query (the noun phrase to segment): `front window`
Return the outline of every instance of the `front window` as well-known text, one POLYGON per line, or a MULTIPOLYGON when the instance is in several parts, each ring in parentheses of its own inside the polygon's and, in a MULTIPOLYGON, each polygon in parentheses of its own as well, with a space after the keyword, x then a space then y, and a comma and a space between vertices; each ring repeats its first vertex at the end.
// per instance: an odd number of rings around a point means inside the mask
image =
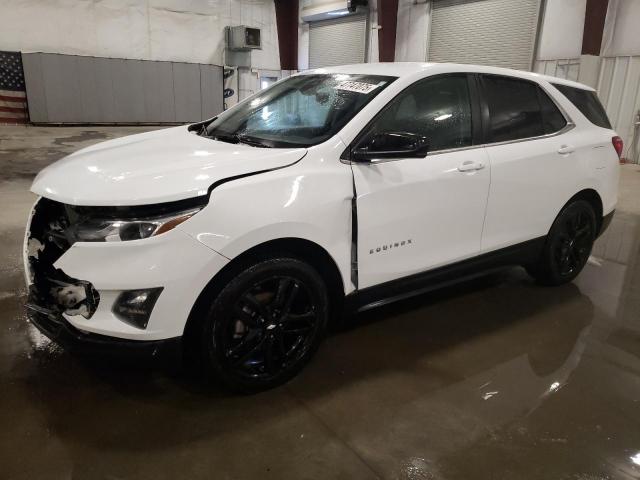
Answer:
POLYGON ((370 101, 395 79, 394 77, 370 75, 324 74, 312 74, 291 77, 274 85, 248 100, 225 112, 204 128, 201 134, 218 140, 264 147, 307 147, 321 143, 334 135, 370 101))
POLYGON ((455 74, 436 77, 417 82, 398 95, 376 119, 368 133, 360 144, 365 145, 370 149, 395 150, 397 141, 404 141, 407 134, 415 138, 423 137, 430 151, 435 151, 470 146, 472 142, 472 125, 470 96, 466 74, 455 74), (372 139, 377 136, 376 140, 371 145, 372 139))

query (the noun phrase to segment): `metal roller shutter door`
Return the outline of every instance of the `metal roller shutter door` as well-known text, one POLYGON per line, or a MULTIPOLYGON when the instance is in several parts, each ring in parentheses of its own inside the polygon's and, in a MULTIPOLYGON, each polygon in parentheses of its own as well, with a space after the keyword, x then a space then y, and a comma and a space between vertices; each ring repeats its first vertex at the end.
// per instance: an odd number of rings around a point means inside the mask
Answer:
POLYGON ((359 63, 363 63, 365 59, 366 17, 363 13, 334 19, 311 22, 309 32, 309 67, 314 68, 359 63))
POLYGON ((463 63, 498 66, 530 71, 533 57, 538 22, 539 0, 435 0, 433 4, 429 51, 429 61, 463 63))

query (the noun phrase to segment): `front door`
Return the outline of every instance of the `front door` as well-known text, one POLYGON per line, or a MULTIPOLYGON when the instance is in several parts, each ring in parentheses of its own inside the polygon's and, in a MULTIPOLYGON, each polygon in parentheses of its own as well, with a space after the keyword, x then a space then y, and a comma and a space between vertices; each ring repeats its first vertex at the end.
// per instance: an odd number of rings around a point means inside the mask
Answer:
POLYGON ((399 94, 370 125, 355 148, 381 149, 381 158, 352 163, 356 192, 358 232, 358 288, 365 288, 477 255, 480 250, 482 232, 490 180, 490 166, 484 148, 473 148, 471 96, 467 76, 462 73, 427 78, 418 82, 399 94), (407 156, 399 153, 394 159, 376 145, 386 134, 391 138, 404 135, 419 136, 428 144, 428 154, 407 156))

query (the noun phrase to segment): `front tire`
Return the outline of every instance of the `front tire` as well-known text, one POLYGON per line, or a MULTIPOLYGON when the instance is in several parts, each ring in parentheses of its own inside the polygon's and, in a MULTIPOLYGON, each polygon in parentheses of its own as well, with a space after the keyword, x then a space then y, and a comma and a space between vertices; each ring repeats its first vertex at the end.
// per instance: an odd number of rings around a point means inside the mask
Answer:
POLYGON ((596 216, 592 206, 585 200, 576 200, 565 207, 560 213, 554 222, 546 239, 542 253, 537 263, 526 267, 529 274, 535 278, 537 282, 544 285, 555 286, 570 282, 582 271, 590 255, 596 236, 596 216))
POLYGON ((327 289, 321 277, 313 267, 298 259, 285 257, 278 257, 264 260, 241 270, 219 293, 212 302, 201 324, 199 335, 201 357, 212 374, 233 390, 249 393, 272 388, 285 382, 297 374, 315 353, 325 333, 329 313, 327 289))

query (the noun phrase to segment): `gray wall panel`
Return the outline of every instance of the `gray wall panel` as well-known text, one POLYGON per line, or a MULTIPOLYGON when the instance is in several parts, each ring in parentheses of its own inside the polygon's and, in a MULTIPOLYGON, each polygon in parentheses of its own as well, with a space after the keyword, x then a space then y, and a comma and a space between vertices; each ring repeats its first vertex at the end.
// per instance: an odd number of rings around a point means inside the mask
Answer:
POLYGON ((45 93, 47 101, 48 121, 55 123, 72 123, 82 121, 82 105, 78 93, 80 88, 79 85, 76 64, 76 58, 72 56, 52 54, 43 54, 42 58, 42 62, 45 93))
POLYGON ((201 107, 201 119, 207 119, 212 117, 223 111, 223 68, 215 65, 200 65, 202 106, 201 107))
POLYGON ((126 60, 126 71, 129 84, 128 93, 131 99, 133 113, 131 122, 147 122, 149 117, 146 114, 144 98, 145 87, 144 80, 143 61, 139 60, 126 60))
POLYGON ((102 109, 100 100, 102 93, 98 88, 97 73, 94 57, 77 57, 76 65, 79 84, 79 97, 82 109, 82 116, 88 122, 104 122, 103 117, 104 113, 102 109))
POLYGON ((200 118, 203 119, 207 118, 207 113, 214 109, 213 103, 212 96, 210 92, 213 86, 213 79, 211 70, 209 69, 207 65, 200 65, 200 75, 201 97, 201 111, 200 118))
POLYGON ((117 122, 125 123, 129 122, 134 123, 145 122, 144 96, 143 71, 139 61, 133 60, 114 59, 111 63, 115 106, 117 122))
POLYGON ((144 95, 144 101, 146 116, 149 122, 163 122, 167 123, 176 122, 175 107, 173 85, 173 68, 171 62, 159 62, 143 61, 144 95))
POLYGON ((174 63, 173 68, 174 92, 176 111, 176 122, 189 122, 201 120, 200 66, 196 64, 174 63))
POLYGON ((213 79, 214 79, 212 91, 211 92, 213 96, 214 104, 214 110, 210 112, 206 115, 206 118, 224 112, 224 67, 216 65, 211 65, 214 73, 213 79))
POLYGON ((29 113, 30 121, 35 123, 44 122, 48 122, 48 115, 46 103, 46 98, 44 86, 44 80, 42 72, 41 54, 22 54, 22 59, 26 88, 29 113))
POLYGON ((117 59, 51 54, 34 53, 23 55, 30 115, 33 122, 52 123, 175 123, 196 121, 216 115, 223 110, 223 70, 221 66, 180 63, 117 59))
POLYGON ((95 92, 100 111, 100 118, 99 122, 106 123, 115 123, 117 120, 116 102, 115 104, 114 94, 112 72, 112 63, 113 59, 103 58, 93 58, 93 65, 95 69, 95 83, 96 87, 95 92))

